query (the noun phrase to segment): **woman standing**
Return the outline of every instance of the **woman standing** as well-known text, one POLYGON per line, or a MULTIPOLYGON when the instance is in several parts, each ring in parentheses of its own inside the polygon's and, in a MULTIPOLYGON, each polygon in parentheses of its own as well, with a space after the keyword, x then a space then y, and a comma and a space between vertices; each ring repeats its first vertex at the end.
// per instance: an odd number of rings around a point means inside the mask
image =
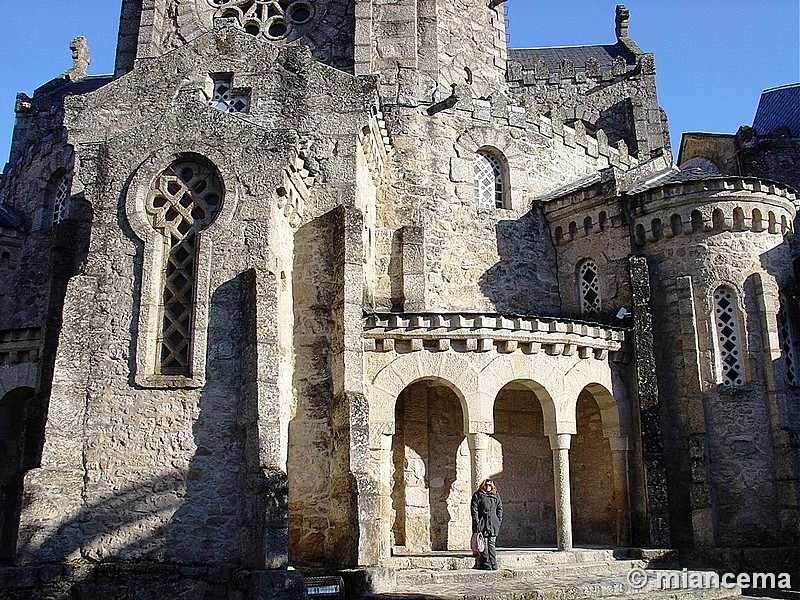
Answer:
POLYGON ((485 479, 472 497, 471 503, 472 533, 482 533, 485 539, 484 549, 479 555, 478 568, 486 570, 497 570, 496 553, 496 541, 503 515, 502 502, 492 479, 485 479))

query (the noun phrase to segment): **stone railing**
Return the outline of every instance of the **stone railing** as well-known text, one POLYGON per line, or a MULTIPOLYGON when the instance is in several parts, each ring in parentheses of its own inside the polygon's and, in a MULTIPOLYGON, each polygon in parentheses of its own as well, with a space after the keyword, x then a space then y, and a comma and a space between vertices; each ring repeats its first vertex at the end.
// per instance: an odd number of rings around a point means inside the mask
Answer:
POLYGON ((16 364, 24 362, 38 362, 40 358, 41 334, 41 328, 28 328, 22 329, 0 330, 0 365, 11 364, 16 364))
POLYGON ((412 352, 426 349, 431 351, 484 352, 492 350, 502 353, 522 352, 528 354, 543 352, 550 355, 576 355, 583 359, 593 358, 600 360, 610 358, 616 362, 627 362, 632 352, 631 344, 627 341, 624 329, 585 323, 545 318, 465 313, 428 313, 408 314, 382 313, 365 316, 364 347, 366 352, 412 352))

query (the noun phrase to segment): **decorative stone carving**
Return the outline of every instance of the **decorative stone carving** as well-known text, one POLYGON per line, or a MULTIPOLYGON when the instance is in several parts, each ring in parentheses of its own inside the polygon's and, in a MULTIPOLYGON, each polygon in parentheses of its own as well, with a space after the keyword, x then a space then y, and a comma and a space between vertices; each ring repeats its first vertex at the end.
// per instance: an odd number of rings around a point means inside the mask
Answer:
POLYGON ((241 28, 254 35, 262 35, 272 40, 280 40, 286 38, 295 27, 311 23, 315 16, 314 0, 206 0, 210 5, 216 9, 216 16, 236 18, 241 28))

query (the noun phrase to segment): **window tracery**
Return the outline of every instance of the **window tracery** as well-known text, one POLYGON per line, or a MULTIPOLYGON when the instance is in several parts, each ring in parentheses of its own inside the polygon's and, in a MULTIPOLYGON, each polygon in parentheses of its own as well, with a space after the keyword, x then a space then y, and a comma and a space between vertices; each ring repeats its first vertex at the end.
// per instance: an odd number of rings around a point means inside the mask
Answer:
POLYGON ((724 287, 719 287, 714 294, 714 302, 718 349, 720 357, 722 372, 722 384, 728 386, 740 386, 744 384, 744 365, 742 359, 742 350, 735 295, 732 291, 724 287))
POLYGON ((190 360, 196 289, 197 234, 209 226, 218 214, 222 203, 223 189, 221 180, 215 169, 193 160, 182 159, 175 162, 152 183, 146 206, 151 225, 164 236, 165 249, 163 289, 160 306, 161 330, 158 340, 158 354, 157 367, 161 375, 181 375, 190 376, 190 360))
POLYGON ((505 196, 503 168, 499 160, 487 152, 480 151, 475 154, 474 161, 475 202, 478 209, 505 208, 505 196))
POLYGON ((274 40, 284 39, 290 35, 295 27, 306 24, 312 21, 315 15, 313 0, 207 0, 211 6, 217 8, 217 14, 224 17, 234 17, 245 31, 253 35, 262 34, 268 38, 274 40))
POLYGON ((596 317, 601 312, 601 299, 597 266, 592 260, 585 260, 578 266, 578 282, 581 312, 582 315, 588 317, 596 317))

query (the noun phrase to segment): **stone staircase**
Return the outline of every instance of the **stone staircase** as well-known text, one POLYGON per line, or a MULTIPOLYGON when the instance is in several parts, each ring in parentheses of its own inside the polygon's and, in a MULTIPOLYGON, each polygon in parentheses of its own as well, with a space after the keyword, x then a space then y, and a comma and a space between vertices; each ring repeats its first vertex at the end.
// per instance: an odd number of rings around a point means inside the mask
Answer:
MULTIPOLYGON (((664 589, 658 578, 669 569, 679 577, 682 573, 676 568, 677 554, 673 551, 653 551, 633 549, 577 549, 566 553, 547 550, 498 549, 498 571, 485 571, 473 569, 475 561, 470 553, 436 552, 424 555, 395 555, 387 563, 382 577, 376 579, 371 592, 362 596, 374 600, 576 600, 596 598, 611 600, 635 599, 698 600, 745 599, 740 589, 691 589, 681 588, 679 582, 664 589), (637 587, 629 584, 628 575, 633 568, 638 570, 637 575, 646 574, 646 583, 637 587)), ((701 572, 692 572, 694 577, 704 577, 701 572)))

